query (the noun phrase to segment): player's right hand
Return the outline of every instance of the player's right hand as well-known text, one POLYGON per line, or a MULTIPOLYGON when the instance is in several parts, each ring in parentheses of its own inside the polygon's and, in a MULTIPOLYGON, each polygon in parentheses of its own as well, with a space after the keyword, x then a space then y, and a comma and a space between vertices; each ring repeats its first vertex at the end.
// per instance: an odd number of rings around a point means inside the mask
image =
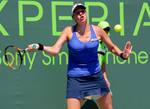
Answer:
POLYGON ((29 44, 27 48, 27 50, 31 52, 31 51, 35 51, 39 49, 39 44, 37 43, 32 43, 34 44, 29 44))

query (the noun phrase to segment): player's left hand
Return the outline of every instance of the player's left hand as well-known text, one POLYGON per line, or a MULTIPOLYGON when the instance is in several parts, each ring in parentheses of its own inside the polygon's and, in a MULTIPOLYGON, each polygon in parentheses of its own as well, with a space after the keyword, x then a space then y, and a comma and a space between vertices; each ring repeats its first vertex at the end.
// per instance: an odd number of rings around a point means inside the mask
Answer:
POLYGON ((132 50, 132 46, 131 41, 127 41, 124 48, 123 52, 122 56, 123 54, 123 58, 127 59, 130 55, 132 50))

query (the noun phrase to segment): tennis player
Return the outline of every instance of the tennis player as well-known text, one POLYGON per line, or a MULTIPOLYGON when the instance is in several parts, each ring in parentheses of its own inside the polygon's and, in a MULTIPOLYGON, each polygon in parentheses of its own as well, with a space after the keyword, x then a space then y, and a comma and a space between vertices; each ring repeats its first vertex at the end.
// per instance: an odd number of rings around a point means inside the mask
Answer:
MULTIPOLYGON (((115 45, 103 30, 103 29, 97 26, 88 24, 87 21, 87 17, 86 8, 83 4, 79 3, 76 4, 72 6, 72 17, 76 24, 75 25, 66 27, 62 32, 59 38, 54 45, 50 46, 48 46, 38 43, 38 47, 37 48, 38 50, 42 50, 50 54, 51 55, 57 55, 65 42, 67 42, 68 46, 68 52, 69 58, 67 74, 67 92, 66 90, 67 109, 80 109, 81 107, 81 101, 87 97, 90 96, 96 98, 99 105, 103 109, 112 109, 112 102, 110 98, 110 90, 106 82, 102 73, 100 64, 99 63, 97 50, 99 45, 99 40, 101 40, 105 43, 109 50, 118 56, 119 56, 123 59, 127 59, 129 57, 131 50, 131 44, 130 42, 126 48, 122 51, 115 45)), ((29 51, 33 51, 36 50, 35 47, 33 49, 33 43, 28 46, 29 51)))

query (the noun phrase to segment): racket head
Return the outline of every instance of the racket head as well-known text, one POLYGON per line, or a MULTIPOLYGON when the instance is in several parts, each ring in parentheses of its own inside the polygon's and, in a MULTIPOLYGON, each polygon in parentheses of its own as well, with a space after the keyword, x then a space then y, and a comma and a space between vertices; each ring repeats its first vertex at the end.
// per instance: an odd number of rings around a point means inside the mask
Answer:
POLYGON ((7 65, 7 66, 13 70, 21 69, 20 68, 20 67, 23 61, 23 56, 25 51, 20 49, 21 48, 18 48, 14 45, 9 45, 5 48, 4 53, 4 55, 5 61, 7 65))

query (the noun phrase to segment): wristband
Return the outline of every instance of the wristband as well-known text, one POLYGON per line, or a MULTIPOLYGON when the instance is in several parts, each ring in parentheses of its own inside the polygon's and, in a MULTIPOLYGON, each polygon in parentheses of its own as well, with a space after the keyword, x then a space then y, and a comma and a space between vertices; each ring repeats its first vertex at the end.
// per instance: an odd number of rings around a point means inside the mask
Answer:
POLYGON ((127 58, 123 57, 123 53, 121 53, 120 56, 123 60, 127 60, 127 58))
POLYGON ((38 50, 42 50, 40 51, 44 50, 44 45, 40 43, 38 43, 39 47, 38 50))

